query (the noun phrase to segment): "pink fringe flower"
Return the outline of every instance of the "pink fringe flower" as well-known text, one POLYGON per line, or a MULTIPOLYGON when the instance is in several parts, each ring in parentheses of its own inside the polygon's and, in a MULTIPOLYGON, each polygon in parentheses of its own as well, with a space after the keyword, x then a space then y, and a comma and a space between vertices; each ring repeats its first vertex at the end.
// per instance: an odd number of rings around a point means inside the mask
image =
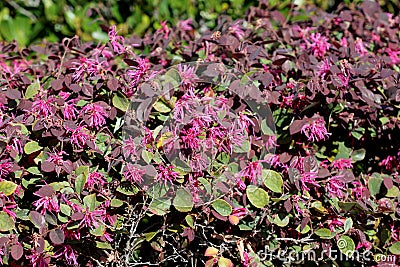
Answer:
POLYGON ((54 105, 53 103, 54 99, 51 97, 49 97, 49 98, 45 100, 43 99, 38 99, 33 102, 32 107, 32 113, 38 116, 45 117, 50 116, 48 115, 53 115, 53 111, 52 109, 54 105))
POLYGON ((0 163, 0 179, 3 179, 7 177, 11 171, 12 167, 12 164, 11 163, 7 161, 4 161, 0 163))
POLYGON ((53 257, 58 258, 59 258, 63 257, 70 266, 78 266, 78 264, 74 251, 70 245, 61 245, 61 249, 60 247, 54 254, 53 257))
POLYGON ((193 24, 192 19, 188 18, 190 19, 184 20, 180 20, 178 23, 178 28, 179 28, 184 31, 189 31, 193 30, 192 24, 192 22, 193 24))
POLYGON ((310 37, 311 41, 311 42, 308 40, 307 39, 305 40, 308 47, 308 48, 312 48, 311 49, 314 54, 314 56, 321 58, 324 57, 324 56, 329 49, 331 45, 328 41, 329 40, 327 37, 323 36, 319 33, 311 33, 310 37))
POLYGON ((124 174, 125 179, 133 183, 137 183, 138 184, 143 182, 143 177, 141 177, 145 174, 145 170, 140 169, 136 167, 132 164, 131 163, 127 163, 127 165, 125 166, 123 174, 124 174))
POLYGON ((72 132, 70 139, 71 143, 76 145, 79 149, 82 149, 86 144, 86 142, 93 139, 93 137, 88 129, 83 126, 79 126, 74 130, 67 130, 72 132))
POLYGON ((352 160, 350 159, 339 158, 341 159, 334 160, 332 163, 332 167, 336 169, 342 170, 347 169, 349 169, 353 167, 352 164, 352 160))
POLYGON ((104 119, 108 117, 108 116, 103 106, 94 103, 90 103, 83 108, 82 111, 83 114, 88 114, 89 116, 89 126, 97 128, 97 129, 106 124, 106 120, 104 119))
POLYGON ((345 182, 341 179, 343 177, 335 176, 330 178, 329 179, 327 185, 327 189, 330 196, 332 197, 336 197, 340 198, 344 197, 344 192, 346 188, 345 186, 345 182))
POLYGON ((245 33, 241 27, 242 22, 240 21, 236 21, 234 24, 229 27, 228 31, 235 36, 240 40, 242 40, 244 37, 245 33))
POLYGON ((368 54, 368 52, 364 45, 364 42, 361 40, 363 39, 357 38, 355 42, 355 49, 356 53, 361 54, 359 55, 364 56, 368 54))
POLYGON ((181 81, 182 85, 186 88, 189 88, 193 86, 194 84, 198 79, 197 75, 195 73, 195 67, 191 67, 187 65, 183 65, 181 64, 179 65, 178 66, 178 71, 181 77, 181 81))
POLYGON ((238 172, 237 176, 240 177, 244 177, 244 178, 249 180, 252 184, 257 184, 258 179, 262 174, 262 165, 260 160, 258 161, 250 162, 245 168, 238 172))
POLYGON ((169 165, 165 167, 164 166, 160 164, 159 166, 158 164, 158 174, 156 180, 160 182, 167 183, 172 183, 175 181, 179 174, 173 170, 173 166, 171 165, 169 165))
POLYGON ((36 208, 36 210, 41 210, 41 214, 43 214, 44 215, 47 211, 52 212, 56 212, 54 213, 60 212, 60 208, 59 206, 57 197, 55 196, 49 197, 51 196, 43 196, 38 200, 37 200, 32 203, 36 208))
POLYGON ((106 183, 106 179, 102 173, 98 172, 93 172, 89 174, 87 180, 85 184, 85 188, 94 188, 94 186, 97 186, 99 188, 103 188, 106 183))
POLYGON ((75 120, 78 112, 76 108, 75 103, 73 101, 69 101, 65 103, 63 107, 63 115, 65 120, 75 120))
POLYGON ((332 65, 329 59, 325 58, 321 63, 318 68, 318 70, 317 75, 323 79, 324 79, 326 75, 330 72, 330 69, 332 65))
POLYGON ((308 141, 312 141, 313 142, 317 141, 324 140, 332 134, 328 133, 326 128, 325 127, 325 123, 323 118, 319 117, 318 119, 314 120, 310 123, 306 124, 302 127, 301 131, 308 139, 308 141))
POLYGON ((120 54, 124 53, 125 51, 125 49, 123 45, 124 43, 124 37, 120 36, 117 36, 116 27, 114 24, 109 30, 108 35, 110 42, 115 53, 120 54))

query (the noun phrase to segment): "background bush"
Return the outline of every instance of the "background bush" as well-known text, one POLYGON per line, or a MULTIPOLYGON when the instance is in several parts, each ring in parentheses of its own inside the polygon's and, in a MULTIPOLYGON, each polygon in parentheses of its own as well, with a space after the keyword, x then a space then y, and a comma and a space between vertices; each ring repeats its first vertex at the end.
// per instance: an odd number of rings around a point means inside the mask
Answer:
MULTIPOLYGON (((101 29, 100 25, 108 26, 116 24, 123 35, 135 33, 140 36, 147 32, 160 28, 160 22, 167 21, 169 25, 176 25, 179 19, 193 19, 195 28, 204 30, 208 28, 213 29, 217 26, 217 18, 223 15, 228 15, 233 19, 242 18, 249 7, 257 5, 259 1, 253 0, 231 0, 227 1, 211 0, 184 0, 180 1, 166 0, 140 0, 136 1, 124 0, 97 1, 65 0, 57 1, 51 0, 5 0, 0 2, 0 40, 11 41, 15 38, 22 46, 41 41, 44 37, 49 41, 60 41, 64 37, 70 37, 77 35, 84 41, 94 40, 107 41, 107 37, 101 29)), ((293 2, 300 6, 313 3, 327 11, 335 9, 342 1, 309 1, 301 0, 293 2)), ((285 16, 289 13, 291 1, 277 1, 273 0, 268 3, 268 9, 276 9, 282 12, 285 16)), ((394 14, 398 13, 400 4, 398 0, 378 1, 384 10, 394 14)), ((360 2, 347 0, 343 2, 351 6, 360 2)))

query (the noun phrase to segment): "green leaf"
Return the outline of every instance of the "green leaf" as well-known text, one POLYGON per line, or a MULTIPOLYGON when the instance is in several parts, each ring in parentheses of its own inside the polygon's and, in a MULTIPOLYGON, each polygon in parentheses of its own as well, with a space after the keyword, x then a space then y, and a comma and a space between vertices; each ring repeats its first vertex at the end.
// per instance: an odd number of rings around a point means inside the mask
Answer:
POLYGON ((332 233, 329 229, 325 228, 321 228, 314 232, 314 233, 323 239, 330 239, 334 237, 334 233, 332 233))
POLYGON ((198 180, 206 190, 207 194, 211 194, 211 190, 212 191, 210 182, 206 179, 202 177, 201 177, 199 178, 198 179, 198 180))
POLYGON ((264 185, 269 189, 274 192, 278 193, 282 193, 283 185, 283 180, 281 174, 278 173, 278 172, 271 170, 263 170, 262 173, 264 185))
POLYGON ((121 185, 117 187, 116 191, 125 195, 130 196, 136 195, 139 191, 139 189, 137 187, 133 186, 121 186, 121 185))
POLYGON ((344 223, 344 230, 346 234, 353 226, 353 223, 352 218, 347 218, 344 223))
POLYGON ((91 212, 95 210, 96 206, 96 194, 94 193, 89 195, 88 195, 83 198, 83 202, 85 207, 91 212))
POLYGON ((149 232, 144 234, 145 238, 146 241, 149 242, 159 233, 159 231, 155 231, 153 232, 149 232))
POLYGON ((75 189, 77 194, 81 194, 82 191, 87 180, 87 175, 86 175, 83 173, 79 175, 78 176, 75 181, 75 189))
POLYGON ((42 174, 38 167, 34 166, 33 167, 29 167, 27 170, 29 173, 37 175, 42 175, 42 174))
POLYGON ((25 99, 33 99, 34 96, 38 93, 40 88, 40 84, 39 81, 36 80, 30 84, 27 88, 26 92, 25 93, 25 99))
POLYGON ((193 202, 193 198, 191 194, 191 193, 184 189, 178 189, 176 193, 176 195, 173 201, 173 205, 178 211, 183 212, 187 212, 191 210, 192 210, 194 204, 193 202))
POLYGON ((246 191, 247 197, 252 205, 258 208, 262 208, 266 206, 269 202, 269 198, 268 194, 264 189, 260 188, 257 187, 253 185, 249 185, 246 189, 246 191))
POLYGON ((359 140, 362 138, 365 132, 365 128, 363 128, 359 127, 355 129, 351 132, 352 136, 359 140))
POLYGON ((129 101, 125 96, 119 93, 117 95, 116 93, 112 99, 113 106, 117 108, 122 111, 126 112, 128 110, 130 102, 129 101))
POLYGON ((224 200, 220 199, 216 199, 212 204, 212 206, 215 210, 218 213, 222 216, 229 216, 232 212, 232 207, 229 203, 224 200))
POLYGON ((267 125, 266 119, 263 119, 261 123, 261 129, 263 133, 269 136, 273 136, 274 135, 274 131, 267 125))
POLYGON ((190 228, 195 229, 194 225, 194 221, 193 216, 189 215, 188 214, 185 218, 186 221, 189 227, 192 227, 190 228))
POLYGON ((6 212, 0 211, 0 231, 4 232, 9 231, 15 228, 15 224, 14 221, 11 216, 9 216, 6 212))
POLYGON ((38 143, 39 142, 33 141, 29 141, 31 142, 26 143, 24 147, 24 152, 29 155, 42 149, 41 145, 40 147, 38 143))
POLYGON ((67 205, 62 203, 61 205, 60 203, 60 209, 61 213, 65 214, 63 215, 71 216, 71 214, 72 210, 70 206, 67 205))
POLYGON ((234 149, 233 147, 234 152, 239 153, 245 153, 249 152, 250 148, 250 144, 249 140, 244 140, 241 145, 241 146, 234 145, 234 149))
POLYGON ((384 125, 390 122, 390 119, 386 117, 382 117, 378 119, 381 121, 382 125, 384 125))
POLYGON ((280 213, 272 216, 268 216, 268 220, 272 223, 273 223, 279 226, 280 227, 284 227, 288 225, 290 220, 288 215, 286 214, 280 213))
POLYGON ((153 199, 148 208, 151 212, 157 215, 163 216, 169 212, 170 204, 169 199, 153 199))
POLYGON ((312 203, 311 206, 313 208, 324 214, 327 214, 328 212, 328 210, 323 206, 322 202, 318 201, 316 201, 312 203))
POLYGON ((110 249, 111 251, 112 247, 109 243, 105 242, 102 242, 96 241, 96 247, 102 249, 110 249))
POLYGON ((298 225, 296 229, 296 231, 297 231, 302 234, 304 234, 308 233, 311 229, 309 225, 306 225, 301 231, 301 225, 298 225))
POLYGON ((4 180, 0 182, 0 193, 2 193, 7 196, 9 196, 14 193, 17 187, 17 184, 13 183, 14 182, 4 180))
POLYGON ((366 152, 366 150, 364 149, 360 149, 353 151, 351 155, 352 160, 357 161, 361 161, 365 158, 366 152))
POLYGON ((343 202, 339 201, 338 204, 339 207, 345 211, 352 213, 360 213, 358 212, 363 211, 363 208, 356 202, 343 202))
POLYGON ((234 266, 230 259, 224 258, 225 257, 220 257, 218 261, 218 267, 230 267, 234 266))
POLYGON ((16 216, 18 219, 23 220, 29 220, 29 215, 28 217, 29 211, 29 209, 18 209, 20 210, 15 210, 16 216))
POLYGON ((338 152, 336 156, 335 155, 335 159, 339 159, 341 158, 348 159, 350 156, 351 149, 345 146, 344 142, 338 142, 339 146, 338 148, 338 152))
POLYGON ((104 225, 102 224, 98 224, 100 225, 96 228, 92 229, 90 229, 90 232, 92 235, 100 237, 103 236, 106 230, 104 225))
POLYGON ((388 248, 391 253, 396 255, 400 255, 400 242, 397 242, 393 244, 388 248))
POLYGON ((170 83, 174 86, 172 87, 177 87, 181 81, 182 80, 180 75, 178 71, 176 69, 172 68, 171 67, 164 75, 165 83, 170 83))
POLYGON ((123 205, 124 203, 124 202, 118 199, 112 199, 110 205, 111 203, 111 207, 119 207, 123 205))
POLYGON ((142 150, 142 153, 141 154, 144 161, 148 164, 150 164, 151 160, 154 158, 154 154, 146 150, 142 150))
POLYGON ((342 235, 337 241, 337 245, 341 252, 346 255, 351 256, 353 253, 355 249, 355 244, 352 238, 346 235, 342 235))
POLYGON ((85 106, 88 102, 88 101, 82 99, 78 101, 76 105, 78 106, 76 107, 81 107, 85 106))
POLYGON ((171 111, 171 109, 167 104, 160 100, 156 102, 155 102, 153 106, 156 111, 163 113, 167 113, 171 111))
POLYGON ((386 198, 387 197, 399 197, 400 195, 400 189, 398 187, 394 186, 391 187, 391 188, 387 190, 386 198))
POLYGON ((370 192, 371 196, 374 196, 380 192, 380 190, 383 180, 382 178, 374 177, 370 177, 368 181, 368 188, 370 192))

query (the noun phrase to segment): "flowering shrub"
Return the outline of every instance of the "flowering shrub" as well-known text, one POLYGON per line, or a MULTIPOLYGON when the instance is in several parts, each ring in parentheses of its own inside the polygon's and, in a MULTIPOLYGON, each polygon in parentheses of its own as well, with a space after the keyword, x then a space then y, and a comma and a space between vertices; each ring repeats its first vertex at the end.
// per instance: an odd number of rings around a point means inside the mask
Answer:
POLYGON ((120 36, 116 27, 108 28, 109 42, 105 44, 83 43, 76 37, 65 39, 61 42, 21 48, 15 43, 1 44, 0 111, 0 252, 2 264, 14 266, 72 266, 76 265, 105 266, 161 265, 166 266, 279 266, 290 257, 281 257, 312 251, 318 253, 318 261, 332 263, 328 251, 336 250, 346 254, 371 256, 336 261, 357 261, 370 266, 385 263, 380 256, 398 264, 400 251, 399 160, 400 93, 399 82, 399 34, 400 17, 383 12, 375 2, 365 2, 353 9, 342 5, 329 14, 312 7, 302 10, 293 9, 290 21, 277 11, 267 9, 263 4, 249 9, 244 19, 233 21, 223 17, 219 30, 207 31, 201 36, 182 22, 172 28, 165 23, 159 30, 142 38, 120 36), (210 79, 205 81, 199 75, 199 69, 210 79), (271 121, 263 110, 271 110, 271 121), (262 257, 269 251, 276 257, 262 257))

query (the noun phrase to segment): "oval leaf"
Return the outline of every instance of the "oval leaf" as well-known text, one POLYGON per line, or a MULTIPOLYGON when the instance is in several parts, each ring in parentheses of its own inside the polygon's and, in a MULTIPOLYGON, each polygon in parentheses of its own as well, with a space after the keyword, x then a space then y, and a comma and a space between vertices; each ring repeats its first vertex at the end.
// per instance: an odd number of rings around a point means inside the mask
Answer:
POLYGON ((0 231, 4 232, 6 231, 10 231, 10 230, 14 229, 15 225, 14 221, 6 212, 0 211, 0 231))
POLYGON ((214 208, 216 212, 222 216, 229 216, 232 212, 232 208, 230 204, 224 200, 220 199, 216 199, 212 204, 213 209, 214 208))
POLYGON ((58 229, 54 229, 50 231, 49 236, 51 240, 55 245, 59 245, 64 243, 65 237, 64 232, 62 230, 58 229))
POLYGON ((2 193, 7 196, 8 196, 14 193, 18 185, 10 181, 1 181, 0 184, 0 193, 2 193))
POLYGON ((29 141, 31 142, 26 143, 24 147, 24 152, 29 155, 42 149, 41 145, 40 147, 38 143, 39 142, 33 141, 29 141))
POLYGON ((125 112, 128 110, 129 104, 130 104, 128 99, 124 96, 120 94, 115 94, 112 100, 113 106, 125 112))
POLYGON ((252 205, 258 208, 262 208, 266 206, 267 205, 269 201, 269 197, 267 192, 263 189, 257 187, 253 185, 249 185, 246 189, 247 198, 248 198, 252 205))
POLYGON ((265 186, 272 191, 278 193, 282 193, 283 184, 283 180, 281 175, 277 172, 272 170, 263 170, 262 174, 263 176, 263 181, 265 186))
POLYGON ((38 228, 40 229, 41 228, 44 226, 45 226, 45 217, 41 214, 38 212, 34 211, 30 211, 29 216, 30 221, 38 228))
POLYGON ((396 255, 400 255, 400 242, 397 242, 393 244, 388 248, 391 253, 396 255))
POLYGON ((191 194, 191 193, 184 189, 178 189, 175 197, 173 201, 173 205, 178 211, 183 212, 187 212, 191 210, 192 210, 194 204, 193 202, 193 198, 191 194))
POLYGON ((217 249, 213 247, 208 247, 206 250, 205 254, 204 255, 208 257, 213 257, 217 255, 218 253, 218 249, 217 249))
POLYGON ((23 253, 23 249, 22 245, 18 244, 16 244, 11 247, 11 257, 12 255, 13 259, 18 260, 22 257, 23 253))

